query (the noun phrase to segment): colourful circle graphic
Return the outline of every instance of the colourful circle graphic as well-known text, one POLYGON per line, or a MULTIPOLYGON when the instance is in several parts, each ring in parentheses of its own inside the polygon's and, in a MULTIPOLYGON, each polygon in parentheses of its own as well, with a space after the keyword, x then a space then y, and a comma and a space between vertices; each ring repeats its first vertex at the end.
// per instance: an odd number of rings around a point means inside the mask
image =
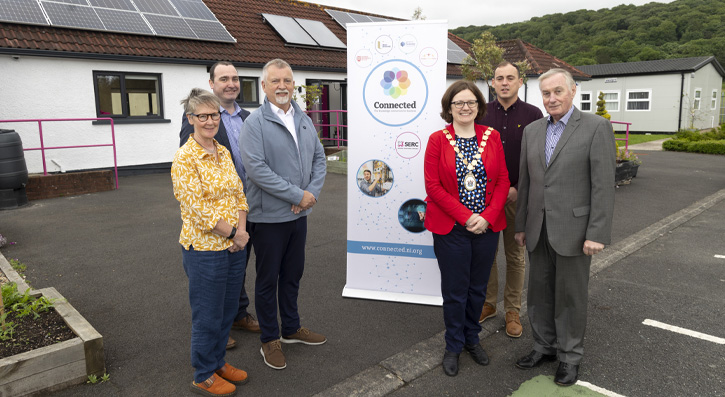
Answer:
POLYGON ((406 95, 409 86, 410 88, 411 82, 406 71, 393 68, 392 70, 384 72, 383 77, 380 83, 384 90, 385 95, 395 98, 406 95))

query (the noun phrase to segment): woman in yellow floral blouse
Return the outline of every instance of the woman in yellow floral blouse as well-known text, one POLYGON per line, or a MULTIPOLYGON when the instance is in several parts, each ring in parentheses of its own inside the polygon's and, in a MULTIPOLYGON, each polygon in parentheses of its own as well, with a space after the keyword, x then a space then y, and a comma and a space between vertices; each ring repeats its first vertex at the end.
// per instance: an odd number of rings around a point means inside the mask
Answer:
POLYGON ((196 88, 182 102, 188 122, 195 128, 191 138, 176 152, 171 171, 175 198, 179 201, 183 223, 179 241, 182 246, 183 265, 189 281, 189 296, 192 315, 191 364, 195 369, 191 390, 202 395, 233 395, 237 386, 247 381, 247 373, 232 366, 225 362, 226 343, 238 306, 239 297, 246 268, 246 254, 245 249, 249 236, 244 227, 248 211, 242 183, 237 174, 229 151, 214 139, 221 120, 219 99, 210 92, 196 88))

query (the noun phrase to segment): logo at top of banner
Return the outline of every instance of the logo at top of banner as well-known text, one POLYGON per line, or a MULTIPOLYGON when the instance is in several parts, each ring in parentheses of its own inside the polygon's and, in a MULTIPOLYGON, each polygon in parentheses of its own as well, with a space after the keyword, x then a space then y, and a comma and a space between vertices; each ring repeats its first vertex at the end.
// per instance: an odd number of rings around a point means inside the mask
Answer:
POLYGON ((399 70, 397 67, 383 73, 383 78, 380 83, 384 90, 382 91, 387 95, 396 98, 407 94, 407 89, 411 84, 407 71, 403 70, 399 70))
POLYGON ((429 92, 427 81, 421 70, 411 62, 400 59, 394 59, 379 63, 368 75, 363 86, 363 101, 369 113, 376 121, 388 126, 403 126, 415 120, 422 112, 426 106, 429 92))

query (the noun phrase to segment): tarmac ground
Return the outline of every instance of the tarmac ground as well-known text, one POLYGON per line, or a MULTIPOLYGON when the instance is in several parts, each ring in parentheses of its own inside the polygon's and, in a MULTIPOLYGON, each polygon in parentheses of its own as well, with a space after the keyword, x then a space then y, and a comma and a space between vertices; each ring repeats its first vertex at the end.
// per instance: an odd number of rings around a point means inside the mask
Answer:
MULTIPOLYGON (((725 156, 636 150, 643 162, 636 179, 617 189, 612 245, 596 256, 592 268, 586 348, 579 379, 622 396, 725 395, 725 336, 722 319, 725 313, 725 233, 725 156), (687 334, 671 325, 691 331, 687 334)), ((189 356, 190 322, 187 282, 181 263, 178 235, 181 224, 168 173, 119 178, 120 190, 33 202, 25 208, 0 212, 0 233, 17 243, 1 250, 6 259, 17 258, 27 265, 26 276, 34 288, 55 287, 103 336, 109 381, 102 384, 77 386, 48 395, 57 396, 188 396, 192 373, 189 356)), ((531 331, 523 308, 524 335, 516 340, 505 336, 503 314, 485 322, 481 340, 491 358, 490 366, 479 367, 464 353, 461 357, 461 371, 455 379, 445 376, 440 366, 444 345, 441 307, 341 298, 346 275, 346 176, 329 173, 322 195, 309 220, 305 273, 301 285, 299 301, 302 324, 329 337, 324 346, 283 345, 289 367, 279 372, 266 366, 260 356, 258 334, 231 331, 239 346, 227 353, 227 361, 249 372, 250 382, 240 387, 241 395, 261 396, 358 395, 429 396, 460 395, 518 396, 535 395, 568 396, 598 393, 584 387, 560 388, 553 386, 554 363, 529 371, 517 370, 512 364, 531 349, 531 331)), ((253 299, 255 270, 251 258, 246 285, 253 299)), ((499 263, 506 262, 500 249, 499 263)))

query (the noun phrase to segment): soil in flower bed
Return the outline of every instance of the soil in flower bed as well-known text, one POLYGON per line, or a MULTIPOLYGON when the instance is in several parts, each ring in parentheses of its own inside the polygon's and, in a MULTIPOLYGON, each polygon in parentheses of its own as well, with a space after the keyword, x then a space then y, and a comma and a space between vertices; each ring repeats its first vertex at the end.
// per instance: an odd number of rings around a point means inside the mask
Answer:
POLYGON ((72 339, 76 336, 63 319, 53 308, 46 312, 40 313, 40 317, 36 319, 32 314, 21 318, 14 318, 12 314, 8 315, 6 321, 13 321, 16 325, 12 339, 0 341, 0 358, 4 358, 61 342, 72 339))

